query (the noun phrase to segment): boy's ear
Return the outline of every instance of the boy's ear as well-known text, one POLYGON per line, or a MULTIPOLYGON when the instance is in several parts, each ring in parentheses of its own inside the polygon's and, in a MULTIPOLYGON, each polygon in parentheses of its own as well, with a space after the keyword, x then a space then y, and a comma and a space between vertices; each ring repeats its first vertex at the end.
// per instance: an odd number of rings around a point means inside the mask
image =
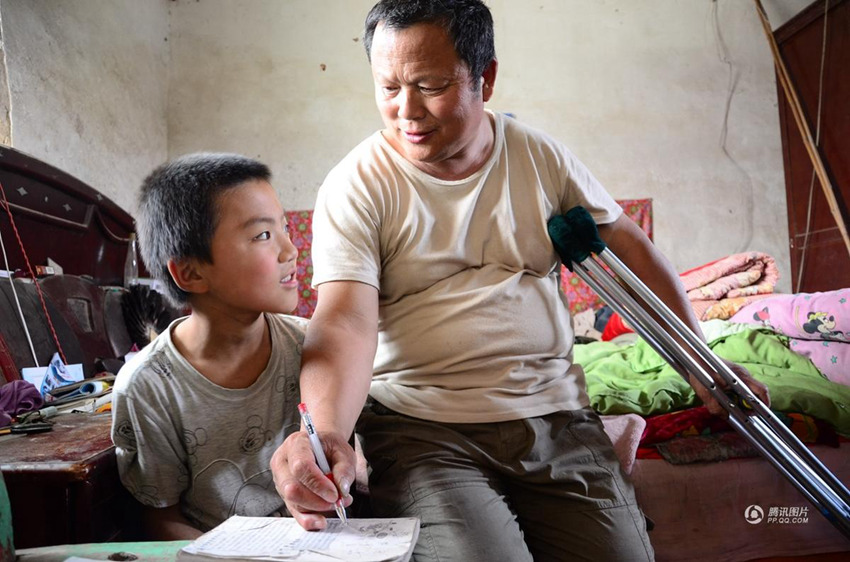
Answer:
POLYGON ((193 259, 177 260, 170 259, 167 264, 168 270, 173 280, 178 287, 184 291, 190 293, 204 293, 207 289, 207 285, 205 280, 200 271, 197 261, 193 259))

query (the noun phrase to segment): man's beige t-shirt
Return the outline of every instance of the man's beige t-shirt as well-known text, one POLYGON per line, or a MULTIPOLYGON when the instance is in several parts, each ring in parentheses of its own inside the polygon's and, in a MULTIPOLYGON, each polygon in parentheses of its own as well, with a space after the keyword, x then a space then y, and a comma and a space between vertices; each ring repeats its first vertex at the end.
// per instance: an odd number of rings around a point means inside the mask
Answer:
POLYGON ((507 116, 487 112, 495 127, 494 152, 482 168, 464 180, 444 181, 422 172, 401 157, 378 132, 363 141, 330 172, 319 191, 313 222, 313 286, 332 281, 350 280, 368 284, 379 289, 379 335, 370 394, 387 407, 409 416, 450 423, 492 422, 538 416, 561 410, 577 409, 588 405, 583 370, 572 362, 573 329, 564 296, 559 289, 560 264, 547 231, 547 220, 579 204, 585 207, 599 224, 614 222, 623 211, 598 182, 565 146, 507 116))

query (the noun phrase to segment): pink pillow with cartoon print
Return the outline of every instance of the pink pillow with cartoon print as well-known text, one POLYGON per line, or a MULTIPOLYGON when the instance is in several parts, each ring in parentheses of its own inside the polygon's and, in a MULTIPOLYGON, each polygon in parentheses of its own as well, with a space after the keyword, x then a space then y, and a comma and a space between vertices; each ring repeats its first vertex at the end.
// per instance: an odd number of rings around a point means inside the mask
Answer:
POLYGON ((776 295, 759 300, 744 307, 731 318, 732 322, 762 325, 778 333, 797 339, 820 340, 843 342, 850 342, 850 288, 826 292, 776 295))
POLYGON ((789 348, 798 354, 808 358, 828 380, 850 387, 850 344, 833 341, 807 340, 793 337, 789 342, 789 348))

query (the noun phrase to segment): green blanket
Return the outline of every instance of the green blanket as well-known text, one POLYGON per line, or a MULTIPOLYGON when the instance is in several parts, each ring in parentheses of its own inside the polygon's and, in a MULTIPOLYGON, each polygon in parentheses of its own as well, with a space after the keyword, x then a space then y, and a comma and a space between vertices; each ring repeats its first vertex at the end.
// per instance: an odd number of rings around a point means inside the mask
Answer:
MULTIPOLYGON (((850 387, 828 381, 807 358, 790 350, 787 345, 788 339, 769 331, 727 323, 719 324, 715 322, 703 324, 709 345, 717 355, 742 365, 757 379, 767 385, 770 391, 772 409, 784 412, 801 412, 831 423, 841 435, 850 436, 850 387)), ((584 367, 591 406, 601 414, 636 413, 646 415, 665 413, 697 405, 698 400, 692 388, 643 340, 639 339, 634 345, 622 346, 608 342, 575 345, 574 360, 584 367)))

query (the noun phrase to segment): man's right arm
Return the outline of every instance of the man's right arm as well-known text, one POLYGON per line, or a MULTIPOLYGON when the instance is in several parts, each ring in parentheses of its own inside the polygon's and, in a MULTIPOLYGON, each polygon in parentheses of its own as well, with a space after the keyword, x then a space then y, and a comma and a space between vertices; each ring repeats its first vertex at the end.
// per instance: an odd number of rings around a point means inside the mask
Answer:
MULTIPOLYGON (((335 477, 349 504, 348 490, 354 480, 356 457, 348 442, 368 393, 377 343, 378 290, 370 285, 352 281, 327 282, 319 286, 317 307, 308 327, 302 354, 300 384, 301 400, 307 404, 335 477)), ((333 509, 332 503, 337 497, 337 490, 321 473, 316 464, 305 433, 301 431, 290 435, 272 457, 271 467, 276 487, 294 518, 306 529, 321 529, 327 525, 322 513, 333 509)))
POLYGON ((378 290, 367 284, 349 281, 323 283, 318 289, 317 307, 308 327, 303 350, 300 381, 302 401, 308 405, 317 431, 337 431, 347 438, 351 435, 368 393, 377 344, 378 290))

